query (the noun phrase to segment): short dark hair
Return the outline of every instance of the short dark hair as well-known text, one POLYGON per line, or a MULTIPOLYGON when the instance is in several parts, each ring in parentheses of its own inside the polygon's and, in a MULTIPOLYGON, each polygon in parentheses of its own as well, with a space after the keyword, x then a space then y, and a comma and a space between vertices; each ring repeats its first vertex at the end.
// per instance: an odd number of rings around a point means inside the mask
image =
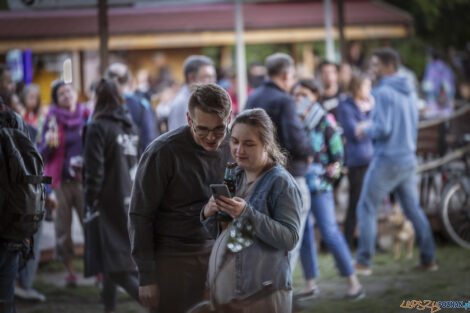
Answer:
POLYGON ((192 74, 196 74, 202 66, 214 66, 214 64, 212 60, 208 57, 203 55, 192 55, 185 59, 183 66, 183 70, 186 84, 187 83, 189 83, 189 75, 192 74))
POLYGON ((294 66, 294 62, 292 58, 287 54, 283 53, 274 53, 266 58, 265 66, 266 66, 268 76, 271 77, 275 77, 280 75, 286 72, 289 67, 293 67, 294 66))
POLYGON ((374 51, 372 55, 377 57, 383 65, 387 65, 385 66, 392 65, 397 71, 399 67, 401 62, 400 61, 400 57, 399 53, 395 50, 391 48, 387 47, 383 48, 380 48, 374 51))
POLYGON ((338 72, 339 68, 338 64, 335 63, 327 60, 324 60, 320 62, 318 66, 318 70, 321 74, 322 69, 326 66, 327 66, 331 65, 335 67, 338 72))
MULTIPOLYGON (((10 106, 11 98, 10 100, 11 96, 10 91, 4 90, 0 90, 0 104, 4 103, 5 105, 10 106)), ((4 64, 0 64, 0 78, 2 78, 5 73, 10 72, 10 68, 8 67, 4 64)))
POLYGON ((104 113, 111 111, 116 108, 120 107, 124 102, 124 100, 120 93, 119 88, 115 80, 108 78, 104 78, 100 80, 96 89, 96 103, 95 108, 93 114, 93 119, 97 118, 104 113))
POLYGON ((217 114, 224 122, 227 121, 231 111, 232 105, 231 99, 226 90, 219 86, 218 85, 209 83, 210 84, 197 84, 192 88, 192 92, 188 104, 188 110, 191 117, 194 117, 195 108, 198 108, 204 112, 207 113, 217 114))
POLYGON ((294 91, 296 87, 300 86, 310 90, 313 93, 317 96, 321 95, 320 94, 320 91, 319 86, 315 83, 314 79, 306 78, 302 79, 299 79, 292 89, 292 91, 294 91))

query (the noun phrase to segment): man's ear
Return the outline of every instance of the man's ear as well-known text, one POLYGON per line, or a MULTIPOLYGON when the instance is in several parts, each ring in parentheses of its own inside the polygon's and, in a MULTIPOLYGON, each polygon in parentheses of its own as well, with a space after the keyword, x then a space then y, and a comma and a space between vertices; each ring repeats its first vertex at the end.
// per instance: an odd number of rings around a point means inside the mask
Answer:
POLYGON ((186 112, 187 120, 189 126, 192 127, 192 123, 191 118, 189 112, 190 111, 186 112))
POLYGON ((227 124, 230 124, 232 117, 232 111, 230 111, 227 124))
POLYGON ((189 85, 190 85, 196 82, 196 73, 189 73, 187 77, 188 86, 189 85))

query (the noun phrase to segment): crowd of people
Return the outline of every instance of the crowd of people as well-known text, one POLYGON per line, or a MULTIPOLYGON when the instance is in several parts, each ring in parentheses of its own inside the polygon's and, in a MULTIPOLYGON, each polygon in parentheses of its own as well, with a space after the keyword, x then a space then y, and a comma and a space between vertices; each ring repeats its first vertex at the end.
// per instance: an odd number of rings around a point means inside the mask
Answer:
MULTIPOLYGON (((314 227, 315 223, 328 250, 332 254, 339 273, 347 282, 345 298, 355 300, 365 297, 367 286, 362 285, 357 275, 371 275, 377 235, 377 212, 387 196, 393 194, 414 227, 420 254, 419 270, 436 271, 434 240, 430 226, 419 204, 415 171, 418 112, 418 100, 412 80, 401 72, 400 56, 393 49, 383 48, 373 52, 368 72, 359 71, 355 64, 320 62, 315 78, 297 78, 294 60, 284 52, 270 55, 263 64, 256 63, 249 69, 250 94, 245 105, 238 103, 229 82, 218 82, 213 60, 203 55, 188 56, 183 66, 185 82, 171 102, 163 118, 150 105, 149 97, 132 89, 132 74, 124 63, 111 64, 102 78, 93 86, 94 102, 92 106, 81 104, 72 85, 61 80, 55 81, 51 92, 52 104, 47 108, 40 105, 40 89, 34 84, 26 85, 17 97, 9 68, 0 65, 0 95, 3 111, 14 111, 43 158, 45 175, 52 177, 52 184, 46 186, 46 218, 55 220, 56 256, 66 265, 66 286, 76 286, 77 276, 73 269, 74 247, 71 234, 73 209, 77 212, 85 234, 84 273, 102 283, 102 300, 105 312, 114 312, 118 285, 150 312, 185 312, 190 309, 223 312, 290 312, 294 303, 318 296, 320 289, 315 282, 320 273, 314 227), (335 191, 346 167, 350 190, 343 234, 335 215, 335 191), (224 183, 226 168, 236 162, 232 197, 212 195, 210 185, 224 183), (292 274, 300 256, 305 285, 293 294, 292 274), (356 232, 358 236, 355 261, 351 252, 356 246, 356 232), (162 120, 168 127, 159 127, 162 120)), ((1 300, 6 312, 13 312, 13 290, 18 297, 45 301, 45 296, 32 287, 37 266, 41 232, 40 227, 34 236, 34 259, 27 260, 24 268, 18 269, 19 249, 9 248, 3 232, 0 253, 1 300)), ((432 108, 451 108, 451 102, 439 102, 436 97, 432 108)), ((424 82, 428 92, 433 82, 424 82)))

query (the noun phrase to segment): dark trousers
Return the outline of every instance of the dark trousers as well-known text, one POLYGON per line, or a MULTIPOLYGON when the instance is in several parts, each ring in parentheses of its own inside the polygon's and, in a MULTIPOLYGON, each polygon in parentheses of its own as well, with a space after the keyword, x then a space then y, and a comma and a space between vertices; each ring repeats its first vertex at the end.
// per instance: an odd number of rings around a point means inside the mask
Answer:
POLYGON ((110 312, 115 311, 116 297, 117 290, 117 286, 121 286, 132 298, 139 302, 139 284, 136 272, 103 272, 103 286, 102 297, 105 308, 105 312, 110 312))
POLYGON ((156 266, 157 283, 160 291, 160 302, 158 310, 152 311, 155 313, 185 313, 189 308, 202 300, 204 294, 206 277, 210 253, 187 256, 158 256, 156 266))
POLYGON ((15 280, 18 270, 18 263, 19 251, 10 251, 5 247, 4 243, 0 242, 0 313, 15 313, 14 302, 14 288, 15 280))
POLYGON ((344 233, 346 241, 351 249, 353 249, 354 241, 354 234, 357 221, 356 216, 356 210, 357 204, 359 200, 366 171, 367 171, 368 165, 363 166, 353 167, 348 167, 349 193, 349 200, 347 212, 346 217, 344 223, 344 233))

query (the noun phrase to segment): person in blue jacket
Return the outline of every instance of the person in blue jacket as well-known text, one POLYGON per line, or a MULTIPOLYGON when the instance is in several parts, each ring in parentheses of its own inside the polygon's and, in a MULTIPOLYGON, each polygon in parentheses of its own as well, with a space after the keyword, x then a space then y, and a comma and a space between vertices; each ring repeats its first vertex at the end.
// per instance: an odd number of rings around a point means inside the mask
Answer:
POLYGON ((365 74, 353 75, 351 83, 351 91, 352 95, 341 101, 337 109, 338 121, 343 130, 343 134, 346 140, 345 149, 345 163, 348 169, 349 193, 349 202, 344 223, 344 232, 346 240, 350 248, 353 248, 356 223, 356 209, 363 183, 365 174, 372 157, 373 151, 372 140, 368 137, 357 137, 355 133, 356 126, 361 122, 366 121, 371 119, 371 111, 373 107, 374 101, 371 95, 371 79, 365 74))
POLYGON ((394 191, 399 200, 406 216, 412 223, 415 230, 417 242, 420 250, 420 263, 416 268, 433 272, 438 269, 435 259, 435 244, 429 223, 424 213, 420 207, 417 190, 416 169, 417 165, 416 150, 418 119, 418 110, 416 105, 417 97, 406 77, 397 75, 397 70, 400 62, 398 53, 390 48, 382 48, 374 52, 371 61, 371 70, 379 80, 373 93, 376 102, 373 112, 372 122, 362 122, 356 128, 355 132, 357 137, 361 138, 366 136, 372 139, 374 143, 374 152, 372 160, 366 173, 357 209, 357 215, 359 231, 358 249, 356 257, 356 270, 358 274, 368 275, 372 274, 371 264, 374 253, 377 226, 376 213, 388 193, 394 191))
MULTIPOLYGON (((310 142, 303 128, 302 122, 297 114, 295 101, 289 93, 295 83, 295 68, 293 59, 289 55, 282 53, 276 53, 267 57, 266 62, 266 66, 268 78, 264 83, 252 92, 248 98, 245 109, 261 108, 265 110, 272 120, 275 127, 280 146, 287 151, 289 155, 286 168, 296 180, 302 195, 303 206, 301 212, 301 219, 300 234, 304 233, 305 224, 310 207, 310 194, 305 177, 310 162, 313 158, 314 153, 310 142)), ((292 270, 295 266, 300 250, 300 241, 292 253, 291 264, 292 270)))

